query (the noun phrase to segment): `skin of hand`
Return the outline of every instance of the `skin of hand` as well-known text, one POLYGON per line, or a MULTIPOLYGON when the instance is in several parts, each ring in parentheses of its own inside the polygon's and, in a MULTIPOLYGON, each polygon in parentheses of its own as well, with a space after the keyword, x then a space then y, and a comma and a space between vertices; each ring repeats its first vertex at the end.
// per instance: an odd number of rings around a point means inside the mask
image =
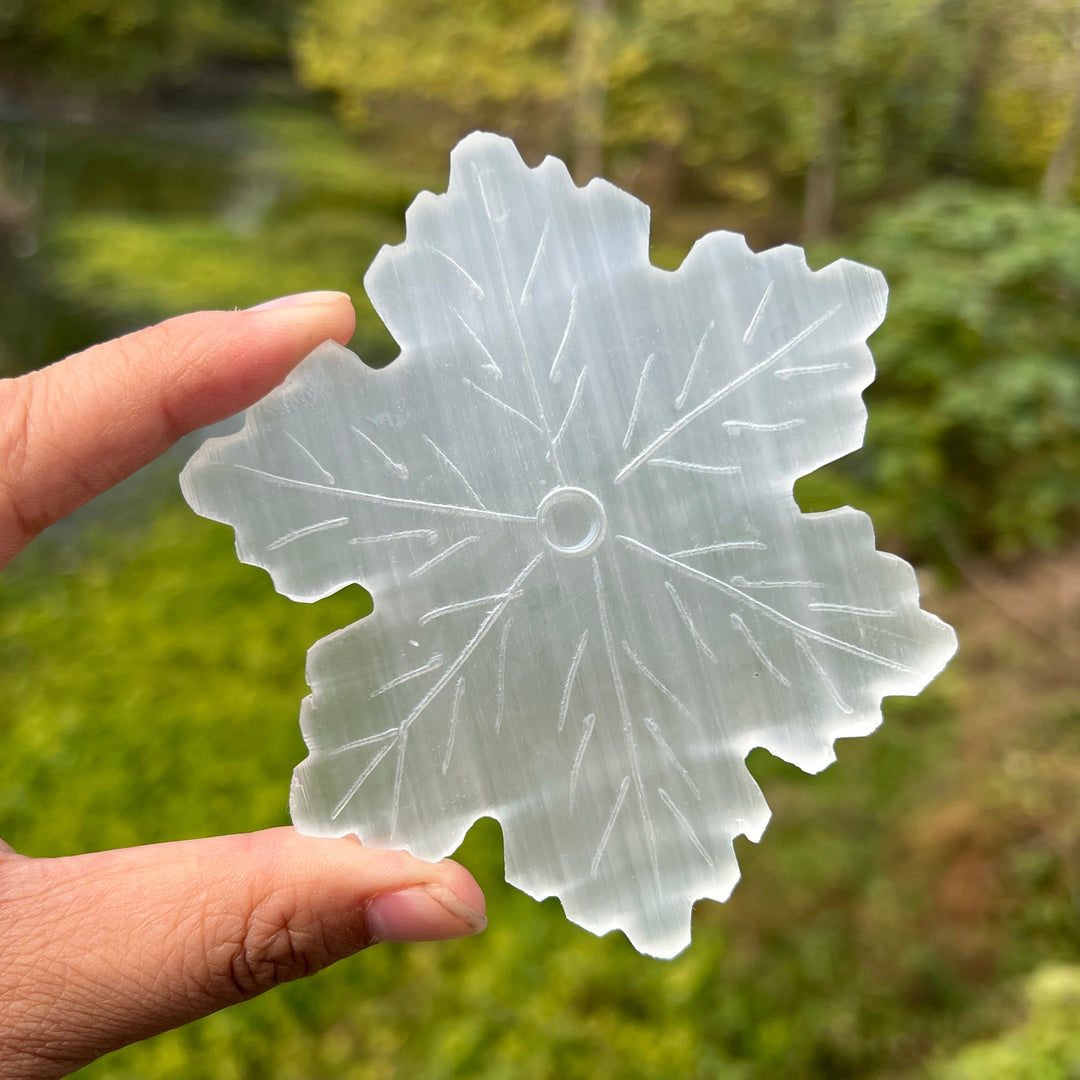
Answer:
MULTIPOLYGON (((108 1051, 198 1018, 318 970, 376 942, 434 940, 474 934, 486 926, 484 896, 469 872, 451 860, 430 864, 402 852, 365 849, 356 838, 314 839, 280 828, 254 833, 57 858, 29 858, 0 843, 0 1080, 62 1077, 108 1051)), ((346 294, 323 292, 287 297, 244 311, 182 315, 15 379, 0 380, 0 567, 41 530, 138 469, 188 432, 238 412, 269 392, 316 345, 330 338, 345 344, 353 333, 355 314, 346 294)))

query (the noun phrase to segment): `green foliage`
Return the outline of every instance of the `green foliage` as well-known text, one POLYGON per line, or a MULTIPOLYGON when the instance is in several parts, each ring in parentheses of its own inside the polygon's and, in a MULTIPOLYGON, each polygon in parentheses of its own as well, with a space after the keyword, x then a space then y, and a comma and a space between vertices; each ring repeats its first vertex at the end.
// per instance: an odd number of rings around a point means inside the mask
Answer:
POLYGON ((464 7, 433 0, 370 0, 360 5, 347 0, 315 0, 307 6, 295 46, 299 68, 307 85, 332 89, 340 95, 344 110, 354 123, 363 123, 369 117, 373 100, 389 95, 420 102, 437 115, 442 107, 470 117, 473 126, 505 118, 532 105, 556 105, 568 93, 564 58, 573 20, 573 5, 567 0, 531 0, 510 4, 497 0, 479 0, 464 7))
POLYGON ((359 214, 344 215, 328 210, 310 212, 253 236, 240 234, 223 223, 198 219, 169 220, 85 214, 68 222, 56 235, 57 283, 68 296, 90 303, 95 296, 110 295, 112 304, 131 311, 147 322, 181 311, 249 306, 262 300, 311 289, 314 283, 329 283, 357 298, 359 347, 368 360, 371 352, 363 346, 380 335, 381 325, 364 296, 362 281, 367 267, 387 233, 386 222, 359 214))
POLYGON ((892 144, 898 104, 906 100, 903 120, 920 124, 922 147, 905 140, 905 155, 930 151, 942 135, 949 75, 942 63, 950 44, 948 27, 942 25, 937 5, 924 0, 851 0, 841 3, 782 0, 652 0, 635 6, 619 23, 625 42, 612 63, 608 118, 611 141, 667 142, 678 148, 685 164, 699 171, 699 182, 734 196, 739 188, 725 189, 725 176, 739 164, 756 169, 774 186, 801 176, 818 149, 816 92, 835 81, 842 89, 841 111, 850 188, 861 193, 879 186, 898 157, 892 144))
MULTIPOLYGON (((890 284, 889 317, 872 340, 879 378, 866 396, 870 414, 866 447, 844 469, 831 472, 851 483, 850 498, 871 507, 880 529, 923 557, 960 559, 979 551, 1005 555, 1058 545, 1080 525, 1080 210, 1046 207, 1025 196, 948 185, 932 188, 901 208, 880 212, 853 248, 863 260, 883 269, 890 284)), ((813 481, 799 489, 811 493, 813 481)))
POLYGON ((601 142, 612 172, 658 201, 667 201, 680 189, 740 204, 768 204, 773 212, 797 207, 808 169, 817 162, 831 175, 829 200, 859 201, 921 183, 941 168, 978 167, 1026 183, 1044 169, 1065 121, 1070 50, 1059 31, 1073 14, 1066 0, 1045 0, 1035 18, 993 0, 811 0, 537 0, 516 4, 491 0, 463 7, 422 0, 314 0, 302 14, 296 39, 297 72, 306 85, 333 93, 348 123, 363 127, 419 122, 439 151, 470 127, 493 125, 537 151, 571 156, 587 138, 601 142), (590 117, 581 102, 593 90, 601 116, 590 117))
POLYGON ((194 0, 181 4, 165 0, 26 0, 6 0, 0 8, 0 71, 30 74, 50 80, 133 89, 151 82, 175 81, 189 75, 208 59, 226 57, 264 60, 282 54, 288 0, 273 0, 269 3, 246 0, 194 0))
POLYGON ((1080 1013, 1080 967, 1074 965, 1050 964, 1038 969, 1026 982, 1024 992, 1026 1016, 995 1039, 979 1042, 967 1047, 932 1071, 933 1080, 1073 1080, 1080 1072, 1080 1025, 1076 1022, 1080 1013))
POLYGON ((377 216, 394 222, 401 230, 405 211, 420 189, 437 187, 443 181, 447 163, 440 161, 436 173, 416 172, 377 154, 371 147, 348 135, 332 117, 311 107, 262 105, 245 109, 240 116, 251 143, 245 151, 243 169, 280 186, 279 203, 285 203, 285 213, 292 205, 335 209, 362 216, 377 216))

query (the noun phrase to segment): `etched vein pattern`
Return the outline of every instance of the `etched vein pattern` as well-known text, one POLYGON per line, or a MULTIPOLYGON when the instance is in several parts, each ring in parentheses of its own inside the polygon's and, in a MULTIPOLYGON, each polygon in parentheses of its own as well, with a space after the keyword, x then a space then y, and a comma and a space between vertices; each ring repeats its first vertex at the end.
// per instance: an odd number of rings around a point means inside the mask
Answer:
POLYGON ((311 602, 355 581, 372 593, 374 613, 313 645, 300 724, 310 753, 294 774, 291 809, 298 828, 321 836, 356 832, 366 843, 438 858, 453 852, 476 817, 494 815, 504 827, 508 879, 536 897, 558 894, 570 918, 598 934, 620 927, 640 951, 670 957, 688 944, 693 901, 726 898, 738 877, 733 837, 759 838, 770 813, 743 760, 758 745, 812 772, 830 763, 836 738, 869 733, 879 722, 882 696, 917 693, 955 650, 952 630, 920 609, 914 574, 904 562, 875 550, 870 520, 850 508, 803 516, 790 494, 794 479, 860 446, 865 420, 861 394, 874 375, 866 338, 884 316, 886 288, 878 272, 844 260, 812 273, 798 248, 753 252, 733 233, 706 235, 673 274, 648 264, 648 208, 602 180, 579 190, 557 159, 530 170, 507 139, 475 133, 454 150, 446 194, 421 194, 407 212, 405 243, 381 250, 365 280, 372 302, 403 350, 397 362, 376 373, 339 345, 324 344, 250 413, 241 433, 208 441, 183 471, 182 490, 198 512, 235 526, 239 558, 267 569, 283 594, 311 602))

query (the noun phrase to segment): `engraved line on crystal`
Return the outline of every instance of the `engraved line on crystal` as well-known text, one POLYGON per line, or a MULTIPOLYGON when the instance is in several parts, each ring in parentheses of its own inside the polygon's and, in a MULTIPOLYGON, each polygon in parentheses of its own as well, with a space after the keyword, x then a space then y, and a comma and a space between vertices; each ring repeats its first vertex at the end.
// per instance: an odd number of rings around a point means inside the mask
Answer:
POLYGON ((662 887, 654 826, 645 796, 645 792, 638 761, 636 743, 629 706, 618 663, 613 635, 605 603, 599 562, 595 554, 592 558, 594 583, 603 637, 619 708, 624 740, 626 744, 643 824, 657 891, 662 895, 662 887))
POLYGON ((586 628, 580 638, 572 658, 565 681, 560 704, 558 724, 557 730, 561 733, 564 728, 567 716, 572 686, 575 677, 588 639, 588 629, 586 628))
POLYGON ((750 549, 755 550, 767 550, 767 545, 757 540, 741 540, 737 541, 720 542, 675 552, 668 557, 674 559, 705 554, 715 553, 730 550, 750 549))
POLYGON ((652 458, 646 463, 652 466, 673 468, 682 471, 722 475, 736 475, 742 472, 741 466, 735 465, 710 465, 665 458, 652 458))
POLYGON ((442 562, 466 546, 478 540, 480 536, 472 535, 456 542, 437 554, 417 568, 410 572, 409 577, 415 578, 442 562))
POLYGON ((705 343, 715 324, 715 319, 709 322, 702 335, 695 352, 681 390, 674 402, 675 408, 681 410, 685 403, 695 373, 704 350, 705 343))
POLYGON ((527 416, 507 403, 483 389, 466 377, 463 377, 463 381, 468 385, 508 413, 523 421, 540 434, 544 434, 543 429, 527 416))
POLYGON ((550 228, 551 220, 549 216, 545 222, 529 271, 520 296, 518 306, 523 307, 531 298, 531 290, 534 278, 546 247, 550 228))
MULTIPOLYGON (((372 692, 370 696, 373 699, 394 688, 411 680, 438 669, 443 664, 443 655, 436 653, 424 664, 391 679, 372 692)), ((349 744, 345 749, 355 744, 349 744)))
POLYGON ((788 420, 774 423, 762 423, 750 421, 733 419, 724 421, 722 426, 736 433, 742 430, 761 432, 774 432, 790 430, 805 425, 806 421, 804 418, 793 418, 788 420))
MULTIPOLYGON (((486 595, 438 607, 427 612, 418 619, 418 625, 422 626, 444 615, 451 614, 470 609, 492 601, 499 601, 503 599, 505 594, 500 593, 486 595)), ((521 593, 516 593, 510 598, 515 598, 521 593)))
POLYGON ((595 713, 589 713, 584 720, 584 730, 576 752, 569 780, 569 811, 573 812, 577 784, 585 753, 595 726, 595 713))
POLYGON ((402 731, 407 730, 470 657, 495 622, 513 599, 521 595, 520 587, 543 557, 543 551, 534 557, 515 578, 507 591, 501 594, 501 603, 486 614, 477 631, 443 674, 402 722, 400 726, 402 731))
POLYGON ((553 383, 557 382, 560 376, 559 368, 567 345, 576 316, 578 300, 578 285, 573 285, 571 292, 570 301, 567 319, 564 331, 549 371, 549 381, 553 383))
POLYGON ((644 723, 651 736, 671 763, 677 770, 692 792, 696 799, 700 801, 701 797, 700 791, 688 772, 664 738, 659 726, 650 717, 644 717, 644 723))
MULTIPOLYGON (((520 349, 529 389, 539 422, 539 429, 550 445, 551 433, 535 376, 527 342, 522 331, 517 309, 512 296, 503 248, 498 232, 495 227, 496 223, 506 218, 508 211, 496 220, 492 212, 481 172, 473 161, 471 168, 488 219, 490 231, 502 284, 507 314, 513 326, 520 349)), ((552 456, 552 465, 560 483, 564 482, 563 468, 557 454, 552 456)))
POLYGON ((408 540, 414 537, 423 537, 423 543, 434 543, 438 538, 437 532, 433 529, 403 529, 399 532, 380 532, 379 536, 369 537, 354 537, 348 542, 352 544, 363 543, 383 543, 389 540, 408 540))
POLYGON ((778 611, 764 602, 741 591, 731 584, 657 551, 631 537, 619 535, 617 539, 646 558, 677 570, 689 579, 707 584, 763 614, 773 621, 809 638, 896 671, 908 674, 918 674, 915 670, 896 661, 809 627, 778 611))
POLYGON ((425 434, 421 436, 435 452, 442 462, 462 483, 479 508, 486 509, 485 505, 474 488, 461 471, 432 439, 425 434))
POLYGON ((390 835, 392 839, 396 832, 404 772, 408 732, 407 728, 402 727, 399 737, 396 741, 397 749, 391 808, 390 835))
POLYGON ((731 578, 730 584, 738 588, 775 589, 798 588, 808 588, 819 589, 825 587, 823 583, 810 580, 749 580, 741 575, 736 575, 731 578))
POLYGON ((310 461, 331 486, 336 483, 334 476, 322 466, 313 453, 291 433, 287 432, 285 434, 310 461))
POLYGON ((658 793, 661 799, 671 812, 684 831, 691 843, 712 871, 715 869, 714 861, 702 844, 691 824, 672 799, 663 788, 658 788, 658 793))
POLYGON ((898 614, 895 610, 871 608, 839 603, 811 602, 806 606, 812 610, 842 613, 871 618, 878 617, 882 618, 889 617, 894 617, 898 614))
POLYGON ((427 250, 441 257, 462 275, 481 300, 485 299, 485 294, 483 289, 475 279, 451 256, 443 250, 431 244, 425 244, 427 250))
POLYGON ((502 378, 502 371, 489 350, 472 327, 453 304, 448 304, 448 306, 463 327, 486 357, 487 363, 482 366, 486 369, 490 369, 497 377, 502 378))
POLYGON ((775 284, 775 280, 771 279, 768 283, 751 319, 742 337, 743 344, 749 344, 759 325, 766 307, 772 295, 775 284))
POLYGON ((395 460, 372 439, 368 435, 355 425, 350 424, 351 430, 359 436, 375 450, 381 457, 386 465, 396 472, 403 480, 408 479, 409 474, 407 466, 402 463, 395 460))
POLYGON ((347 517, 341 517, 328 520, 293 530, 266 545, 266 551, 272 551, 277 550, 303 537, 338 527, 348 523, 351 519, 347 517))
POLYGON ((835 305, 792 338, 756 364, 714 392, 668 427, 628 463, 615 477, 615 483, 621 483, 658 449, 711 407, 753 378, 796 347, 831 318, 840 310, 841 305, 835 305))
POLYGON ((448 739, 444 758, 442 764, 442 770, 443 776, 447 773, 453 749, 459 717, 461 699, 465 688, 465 679, 463 675, 457 681, 451 708, 448 739))
POLYGON ((627 775, 623 780, 613 808, 598 845, 591 864, 590 876, 596 876, 601 860, 614 828, 618 815, 622 808, 630 783, 631 778, 627 775))
POLYGON ((400 724, 401 737, 398 741, 398 762, 392 800, 390 831, 391 836, 395 833, 400 799, 401 779, 403 775, 405 738, 410 727, 471 656, 490 629, 515 597, 521 595, 519 588, 544 556, 542 551, 534 557, 517 576, 504 594, 500 604, 487 613, 478 628, 457 657, 400 724))
POLYGON ((790 681, 771 661, 742 618, 736 613, 730 613, 729 618, 734 628, 742 635, 757 658, 765 667, 782 685, 791 687, 790 681))
POLYGON ((665 581, 665 587, 675 606, 677 611, 692 637, 696 646, 711 663, 718 664, 718 658, 705 642, 698 631, 688 610, 673 584, 669 581, 665 581))
POLYGON ((331 813, 331 820, 336 820, 374 770, 393 748, 395 744, 396 738, 380 749, 371 761, 360 774, 331 813))
POLYGON ((397 737, 399 727, 395 726, 380 733, 361 738, 342 745, 327 752, 326 757, 333 756, 382 741, 388 738, 397 737))
POLYGON ((643 398, 643 390, 648 373, 655 358, 655 353, 650 353, 645 361, 639 378, 627 427, 622 443, 622 448, 625 450, 629 448, 630 441, 638 418, 643 398))
POLYGON ((802 637, 797 635, 795 640, 797 646, 813 667, 829 695, 840 710, 847 715, 853 714, 854 710, 844 699, 830 676, 802 637))
POLYGON ((784 381, 794 376, 803 375, 820 374, 838 370, 847 370, 851 366, 846 363, 839 362, 828 364, 782 368, 774 372, 775 377, 784 381))
POLYGON ((486 216, 492 225, 505 221, 510 213, 505 209, 501 215, 495 215, 489 202, 486 189, 483 182, 482 176, 491 174, 494 170, 488 169, 481 171, 475 162, 469 163, 480 193, 486 216))
POLYGON ((644 663, 631 649, 628 642, 624 640, 622 644, 624 651, 641 674, 659 690, 688 720, 696 725, 698 721, 692 713, 681 701, 644 663))
POLYGON ((496 706, 495 733, 499 734, 505 711, 506 689, 505 683, 507 647, 509 634, 513 623, 513 618, 509 617, 504 625, 500 640, 498 657, 497 699, 496 706))
MULTIPOLYGON (((378 504, 453 514, 457 516, 467 516, 506 521, 535 522, 535 515, 525 516, 450 504, 445 504, 388 496, 355 490, 337 488, 281 476, 254 467, 233 463, 216 463, 219 467, 236 469, 253 473, 267 479, 290 486, 367 500, 378 504)), ((418 532, 430 533, 429 529, 418 532)))
POLYGON ((573 412, 581 400, 584 382, 588 371, 587 365, 582 368, 578 377, 564 418, 552 441, 552 450, 556 449, 569 425, 573 412))

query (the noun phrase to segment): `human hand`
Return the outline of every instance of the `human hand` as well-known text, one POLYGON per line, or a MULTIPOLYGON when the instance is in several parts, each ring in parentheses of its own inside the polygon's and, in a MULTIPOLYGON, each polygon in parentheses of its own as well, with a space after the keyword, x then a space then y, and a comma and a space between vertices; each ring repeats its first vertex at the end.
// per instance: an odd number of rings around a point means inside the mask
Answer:
MULTIPOLYGON (((59 1077, 120 1046, 196 1019, 326 966, 375 942, 443 939, 475 933, 485 926, 483 893, 465 869, 449 860, 433 865, 401 852, 366 850, 355 838, 314 840, 284 827, 256 833, 49 859, 22 857, 0 840, 0 920, 5 942, 0 954, 0 1080, 59 1077)), ((41 530, 136 470, 188 432, 236 413, 271 390, 311 348, 329 338, 345 343, 353 333, 354 312, 344 293, 310 293, 244 311, 189 314, 93 348, 43 370, 0 382, 0 567, 41 530)))

